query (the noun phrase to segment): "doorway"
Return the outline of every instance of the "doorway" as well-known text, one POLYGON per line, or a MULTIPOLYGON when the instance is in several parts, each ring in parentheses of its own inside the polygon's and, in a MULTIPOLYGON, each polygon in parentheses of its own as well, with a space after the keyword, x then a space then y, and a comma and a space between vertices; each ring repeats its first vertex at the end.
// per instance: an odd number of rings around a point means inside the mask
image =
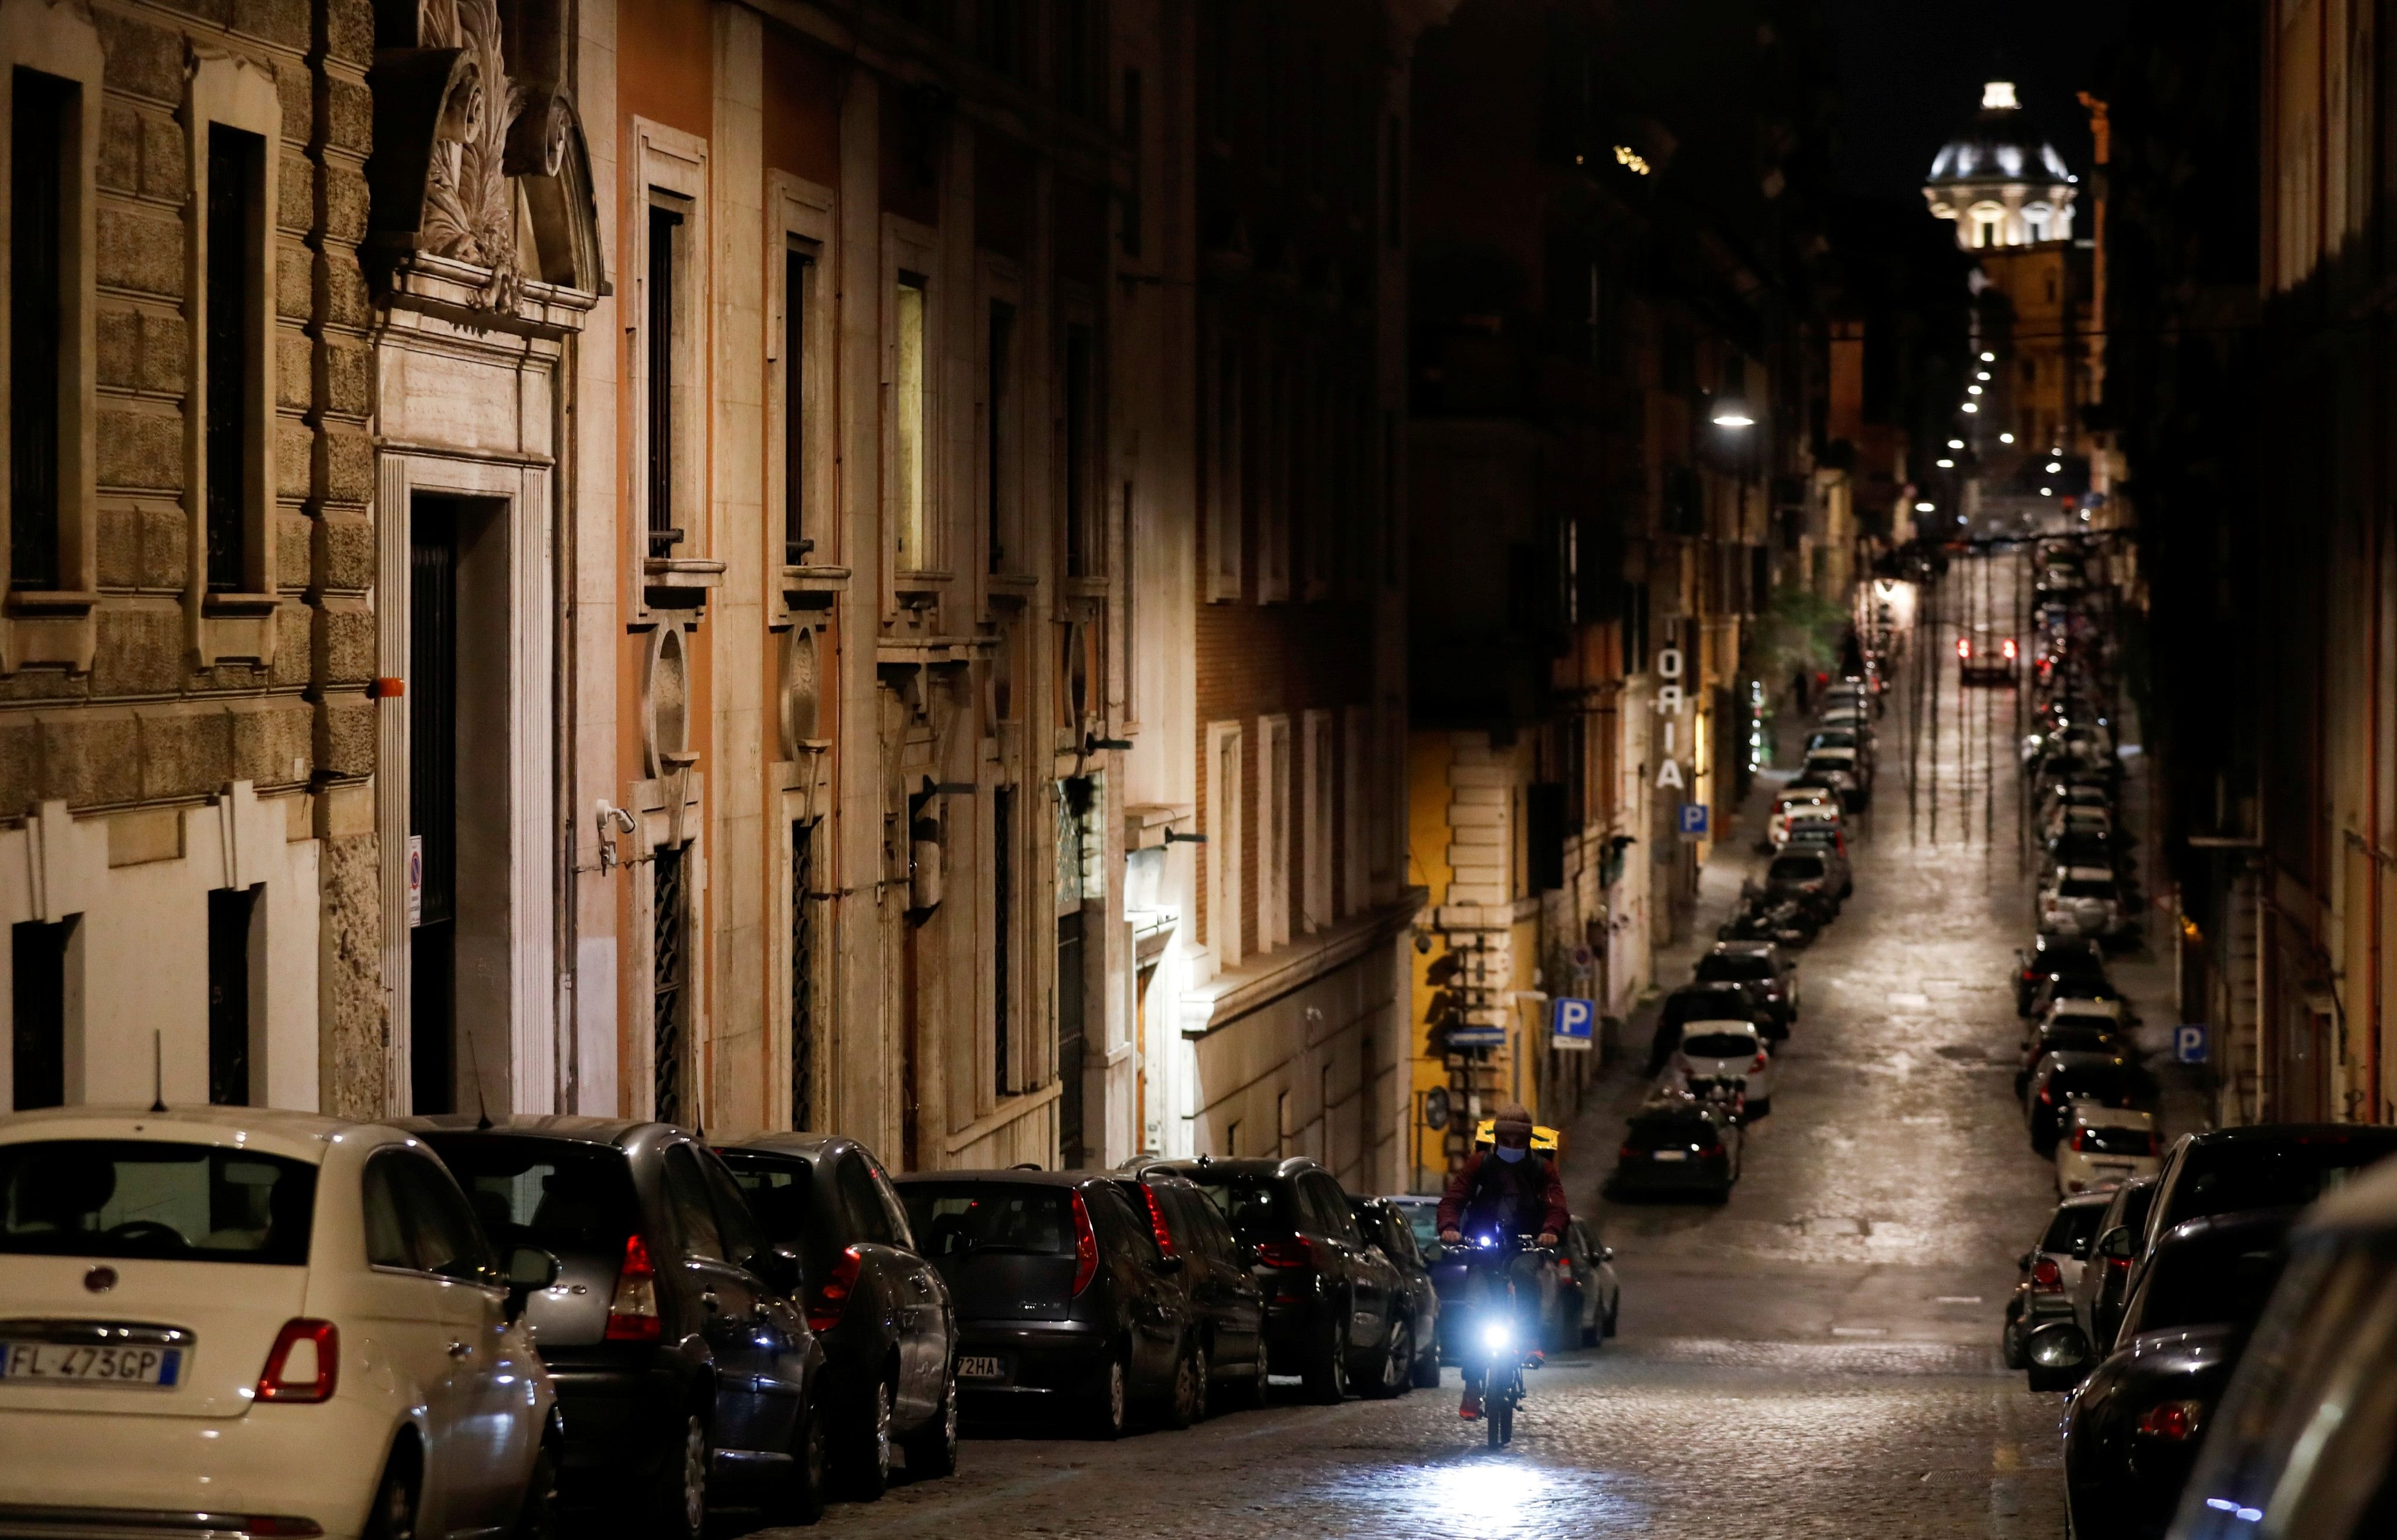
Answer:
POLYGON ((419 1115, 510 1108, 510 851, 509 728, 511 670, 506 502, 418 492, 411 499, 407 715, 408 745, 409 1105, 419 1115))

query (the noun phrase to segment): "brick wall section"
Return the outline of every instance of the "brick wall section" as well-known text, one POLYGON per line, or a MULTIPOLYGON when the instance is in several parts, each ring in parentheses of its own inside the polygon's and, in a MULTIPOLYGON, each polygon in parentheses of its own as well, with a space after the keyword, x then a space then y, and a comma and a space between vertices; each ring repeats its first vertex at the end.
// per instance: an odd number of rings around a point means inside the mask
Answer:
POLYGON ((264 792, 302 787, 317 778, 364 779, 373 769, 372 711, 364 690, 372 672, 368 303, 355 248, 365 229, 371 114, 364 81, 373 47, 368 0, 225 0, 190 7, 178 24, 157 9, 101 3, 93 7, 105 59, 97 215, 98 563, 100 592, 94 665, 87 676, 33 666, 0 679, 0 813, 16 814, 35 799, 62 798, 79 810, 200 797, 244 778, 264 792), (183 594, 193 556, 184 506, 183 417, 189 390, 183 212, 189 195, 185 127, 178 121, 188 50, 195 47, 261 61, 275 72, 283 111, 275 267, 277 590, 283 600, 273 659, 195 669, 189 655, 183 594))

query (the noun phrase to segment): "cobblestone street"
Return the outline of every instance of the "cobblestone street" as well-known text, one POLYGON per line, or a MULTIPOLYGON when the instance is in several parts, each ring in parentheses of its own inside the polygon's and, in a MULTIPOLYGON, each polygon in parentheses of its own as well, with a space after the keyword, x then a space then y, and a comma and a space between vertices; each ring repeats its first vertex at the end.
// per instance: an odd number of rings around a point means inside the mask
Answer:
MULTIPOLYGON (((2019 867, 2012 695, 2001 690, 1959 694, 1952 667, 1940 667, 1937 725, 1926 704, 1910 746, 1917 767, 1908 798, 1908 670, 1881 725, 1882 777, 1857 850, 1855 897, 1801 962, 1804 1010, 1786 1052, 1773 1116, 1757 1125, 1740 1185, 1723 1208, 1605 1202, 1599 1190, 1631 1104, 1649 1023, 1636 1020, 1605 1089, 1573 1132, 1566 1177, 1575 1212, 1598 1215, 1624 1284, 1620 1335, 1598 1349, 1558 1356, 1534 1375, 1512 1447, 1494 1457, 1455 1415, 1457 1370, 1446 1370, 1440 1391, 1328 1409, 1292 1404, 1220 1417, 1187 1434, 1139 1434, 1113 1446, 1035 1436, 970 1439, 958 1479, 837 1509, 829 1522, 864 1535, 1247 1535, 2054 1536, 2062 1533, 2054 1397, 2035 1397, 1998 1361, 1997 1331, 2018 1254, 2053 1205, 2051 1167, 2029 1152, 2008 1078, 2019 1028, 2006 983, 2012 950, 2027 933, 2028 877, 2019 867)), ((1705 938, 1749 870, 1771 773, 1704 874, 1694 937, 1705 938)), ((2115 969, 2153 1032, 2168 1016, 2163 967, 2135 952, 2115 969)), ((1916 658, 1952 659, 1955 628, 1935 619, 1915 640, 1916 658)), ((1659 955, 1659 982, 1680 983, 1703 941, 1691 938, 1659 955)), ((2188 1126, 2176 1087, 2166 1091, 2167 1132, 2188 1126)), ((2142 763, 2135 753, 2127 805, 2137 826, 2142 763)))

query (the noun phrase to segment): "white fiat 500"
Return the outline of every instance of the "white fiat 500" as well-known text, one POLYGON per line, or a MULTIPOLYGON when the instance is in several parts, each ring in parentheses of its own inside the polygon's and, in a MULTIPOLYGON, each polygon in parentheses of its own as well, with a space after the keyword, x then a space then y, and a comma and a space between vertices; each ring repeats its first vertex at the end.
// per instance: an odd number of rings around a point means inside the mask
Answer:
POLYGON ((553 1387, 519 1319, 528 1294, 556 1282, 556 1258, 520 1248, 502 1266, 456 1182, 422 1144, 392 1129, 288 1112, 225 1107, 158 1112, 70 1107, 0 1118, 0 1533, 81 1536, 425 1537, 546 1532, 559 1434, 553 1387))

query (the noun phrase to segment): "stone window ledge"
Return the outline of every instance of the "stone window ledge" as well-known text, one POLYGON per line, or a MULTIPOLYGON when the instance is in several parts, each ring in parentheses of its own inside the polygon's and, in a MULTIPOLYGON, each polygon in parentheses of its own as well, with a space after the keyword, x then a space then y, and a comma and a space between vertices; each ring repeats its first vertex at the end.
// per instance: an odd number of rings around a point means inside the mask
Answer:
POLYGON ((1362 957, 1365 953, 1409 929, 1426 896, 1423 889, 1409 889, 1397 901, 1357 915, 1223 971, 1207 983, 1185 991, 1180 1005, 1180 1027, 1185 1038, 1202 1038, 1362 957))

